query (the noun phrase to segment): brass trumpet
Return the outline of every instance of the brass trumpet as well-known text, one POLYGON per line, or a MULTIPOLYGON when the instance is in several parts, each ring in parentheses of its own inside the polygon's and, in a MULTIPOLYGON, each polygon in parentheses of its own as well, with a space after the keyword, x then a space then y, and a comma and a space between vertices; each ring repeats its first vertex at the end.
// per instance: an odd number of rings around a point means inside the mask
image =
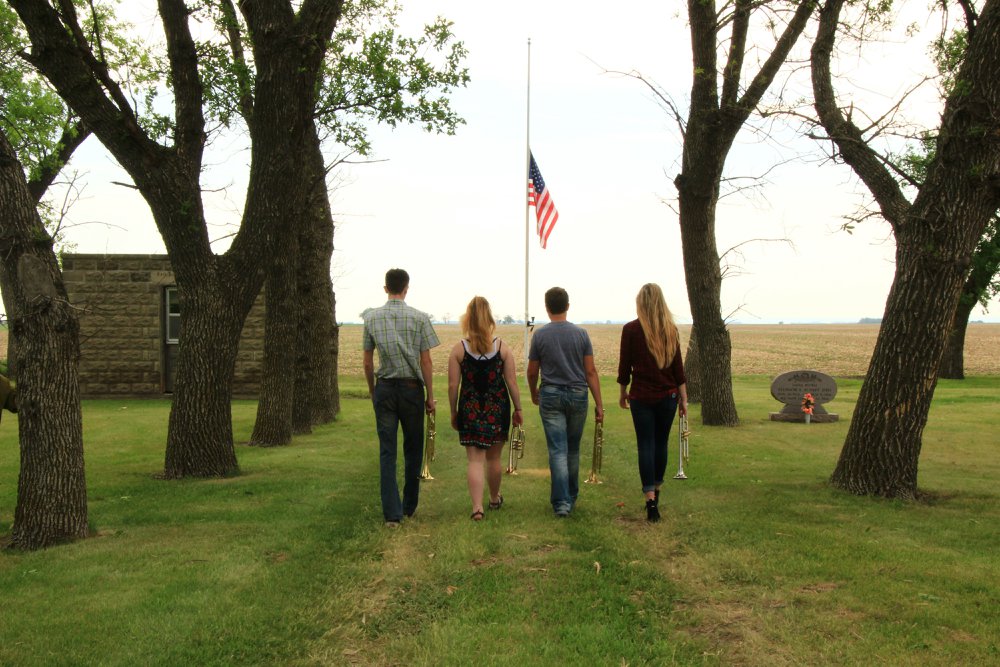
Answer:
POLYGON ((436 412, 427 412, 426 430, 423 463, 420 475, 420 479, 425 480, 432 480, 434 479, 430 473, 429 466, 429 462, 434 460, 436 453, 435 449, 436 429, 436 412))
POLYGON ((594 439, 592 458, 592 467, 588 479, 584 482, 589 483, 598 484, 603 483, 597 478, 602 466, 603 456, 603 423, 595 420, 594 439))
POLYGON ((680 415, 678 421, 679 442, 678 459, 679 467, 674 479, 685 480, 687 479, 683 469, 684 462, 689 462, 689 437, 691 433, 688 422, 688 417, 685 415, 680 415))
POLYGON ((510 434, 508 446, 509 448, 509 455, 508 466, 505 472, 508 474, 517 475, 518 461, 524 457, 524 450, 525 438, 522 426, 512 426, 510 430, 510 434))

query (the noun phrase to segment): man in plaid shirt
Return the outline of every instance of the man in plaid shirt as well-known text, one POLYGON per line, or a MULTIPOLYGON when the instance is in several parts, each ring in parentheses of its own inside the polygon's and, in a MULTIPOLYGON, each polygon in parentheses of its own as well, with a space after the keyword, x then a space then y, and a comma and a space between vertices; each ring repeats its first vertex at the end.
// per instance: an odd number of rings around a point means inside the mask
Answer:
POLYGON ((408 291, 409 277, 404 269, 390 269, 386 274, 384 288, 389 300, 381 307, 368 309, 364 313, 363 350, 363 366, 374 408, 380 448, 380 487, 383 512, 387 527, 398 527, 404 515, 411 518, 416 510, 419 496, 419 476, 423 457, 424 429, 423 414, 437 411, 433 397, 431 348, 440 345, 428 315, 405 304, 404 300, 408 291), (404 476, 403 498, 401 503, 396 476, 397 434, 400 424, 403 432, 404 476), (377 348, 379 355, 379 367, 377 373, 374 368, 374 352, 377 348))

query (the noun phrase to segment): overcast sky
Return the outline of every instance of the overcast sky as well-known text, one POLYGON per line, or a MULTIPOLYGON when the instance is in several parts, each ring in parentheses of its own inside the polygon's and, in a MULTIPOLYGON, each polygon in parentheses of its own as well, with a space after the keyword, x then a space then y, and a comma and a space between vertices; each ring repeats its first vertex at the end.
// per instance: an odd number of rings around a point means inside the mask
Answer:
MULTIPOLYGON (((525 285, 525 175, 527 40, 531 38, 531 146, 561 216, 545 250, 530 240, 529 314, 544 320, 543 292, 556 284, 569 290, 573 321, 634 319, 634 296, 643 282, 659 282, 678 321, 690 322, 677 218, 671 207, 681 148, 677 127, 644 86, 632 79, 602 73, 602 69, 637 70, 658 83, 681 105, 687 104, 691 68, 686 21, 679 3, 620 1, 611 12, 606 3, 557 0, 489 5, 457 0, 409 0, 403 23, 414 26, 439 14, 449 18, 469 50, 470 85, 454 95, 453 106, 468 121, 453 137, 428 135, 412 127, 372 131, 377 163, 342 168, 332 202, 337 221, 333 274, 340 321, 357 321, 363 308, 382 303, 384 270, 401 266, 412 274, 408 302, 440 319, 457 319, 473 294, 487 297, 497 317, 523 318, 525 285)), ((894 246, 886 223, 868 221, 849 234, 839 228, 862 200, 857 182, 846 168, 821 161, 817 143, 779 125, 773 140, 742 134, 730 155, 728 176, 753 176, 770 171, 762 191, 727 197, 719 205, 717 229, 719 252, 753 239, 786 239, 790 242, 752 242, 742 246, 733 275, 723 282, 723 314, 738 322, 855 322, 864 317, 880 317, 892 278, 894 246)), ((129 180, 93 139, 72 161, 88 183, 83 199, 71 211, 70 237, 79 253, 159 253, 165 251, 142 197, 111 182, 129 180)), ((879 51, 844 63, 843 69, 879 113, 915 79, 931 71, 923 45, 938 25, 931 22, 907 40, 902 25, 879 51)), ((213 143, 203 186, 226 191, 205 196, 213 238, 229 234, 242 206, 249 156, 241 137, 227 137, 213 143)), ((907 115, 932 124, 939 112, 932 86, 908 102, 907 115)), ((996 300, 987 315, 977 308, 971 319, 1000 320, 996 300)), ((128 3, 140 26, 144 3, 128 3)))

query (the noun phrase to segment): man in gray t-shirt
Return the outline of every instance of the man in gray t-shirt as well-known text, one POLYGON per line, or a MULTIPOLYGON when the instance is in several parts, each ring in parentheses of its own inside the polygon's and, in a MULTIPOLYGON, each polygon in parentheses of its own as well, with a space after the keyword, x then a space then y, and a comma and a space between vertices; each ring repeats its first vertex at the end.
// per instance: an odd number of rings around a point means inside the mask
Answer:
POLYGON ((587 417, 588 402, 587 387, 594 396, 596 421, 603 423, 604 412, 598 375, 594 364, 592 344, 585 330, 567 321, 569 303, 567 291, 556 286, 545 293, 545 304, 550 323, 542 327, 533 335, 530 348, 527 376, 532 402, 538 406, 546 438, 551 478, 551 501, 556 517, 568 517, 574 506, 579 492, 579 472, 580 444, 587 417), (541 387, 537 386, 541 372, 541 387))

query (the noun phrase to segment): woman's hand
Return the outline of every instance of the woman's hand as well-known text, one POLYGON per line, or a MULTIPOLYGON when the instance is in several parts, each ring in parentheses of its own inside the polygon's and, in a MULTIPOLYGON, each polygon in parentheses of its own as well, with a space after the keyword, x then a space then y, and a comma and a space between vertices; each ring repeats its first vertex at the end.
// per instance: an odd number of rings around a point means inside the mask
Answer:
POLYGON ((512 421, 513 425, 519 427, 523 425, 523 414, 521 409, 517 409, 513 412, 512 421))

